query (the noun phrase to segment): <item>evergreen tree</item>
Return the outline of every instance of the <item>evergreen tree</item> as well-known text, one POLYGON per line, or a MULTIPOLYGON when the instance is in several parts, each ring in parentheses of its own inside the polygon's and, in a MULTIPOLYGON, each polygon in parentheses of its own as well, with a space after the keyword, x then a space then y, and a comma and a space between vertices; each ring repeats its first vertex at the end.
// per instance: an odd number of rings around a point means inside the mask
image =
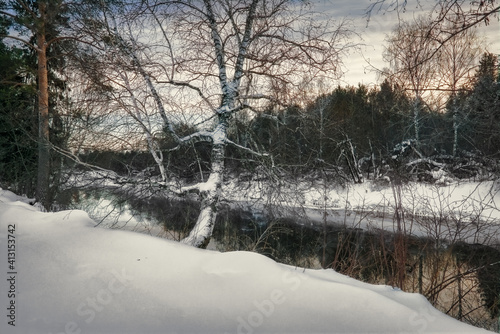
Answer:
POLYGON ((69 51, 67 48, 70 38, 62 37, 63 31, 69 27, 68 20, 70 7, 64 0, 9 0, 3 4, 3 9, 0 13, 0 19, 5 27, 11 28, 4 30, 1 36, 15 42, 20 42, 19 47, 24 47, 27 53, 31 53, 31 57, 27 57, 25 64, 28 70, 36 80, 31 80, 37 85, 36 111, 38 115, 38 133, 36 137, 38 148, 36 199, 48 210, 54 197, 51 188, 51 172, 57 170, 52 160, 50 147, 51 143, 61 145, 65 136, 63 132, 63 123, 56 107, 59 102, 63 100, 61 93, 65 88, 64 81, 58 76, 58 72, 64 68, 64 59, 62 55, 69 51))
POLYGON ((498 79, 498 57, 490 53, 485 53, 481 59, 480 64, 475 79, 474 87, 472 93, 468 99, 468 112, 470 116, 471 126, 469 135, 476 148, 481 152, 487 155, 499 157, 500 153, 500 87, 498 79))
POLYGON ((9 48, 4 43, 0 42, 0 83, 0 183, 22 194, 33 196, 35 188, 34 180, 36 180, 37 154, 36 147, 33 142, 37 135, 37 122, 34 107, 36 96, 35 88, 28 84, 29 77, 26 73, 26 59, 24 51, 16 48, 9 48))
POLYGON ((370 95, 370 101, 371 107, 374 111, 375 115, 375 136, 378 147, 386 153, 390 152, 398 144, 404 140, 412 137, 411 130, 409 129, 412 124, 411 113, 411 103, 410 99, 402 88, 396 84, 393 84, 390 80, 386 79, 381 83, 379 88, 372 91, 370 95))

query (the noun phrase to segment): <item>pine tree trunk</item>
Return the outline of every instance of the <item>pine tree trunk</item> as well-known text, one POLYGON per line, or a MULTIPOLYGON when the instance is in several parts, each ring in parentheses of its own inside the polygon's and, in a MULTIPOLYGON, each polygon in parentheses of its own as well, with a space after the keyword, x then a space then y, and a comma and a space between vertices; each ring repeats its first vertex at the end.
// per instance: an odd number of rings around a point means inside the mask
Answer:
POLYGON ((49 93, 48 80, 47 57, 47 49, 44 25, 45 17, 45 4, 40 1, 39 8, 41 17, 40 21, 42 25, 39 29, 37 37, 37 45, 40 50, 37 50, 38 72, 38 102, 39 124, 38 153, 38 166, 36 196, 37 200, 48 210, 50 206, 49 190, 50 180, 50 148, 49 125, 49 93))

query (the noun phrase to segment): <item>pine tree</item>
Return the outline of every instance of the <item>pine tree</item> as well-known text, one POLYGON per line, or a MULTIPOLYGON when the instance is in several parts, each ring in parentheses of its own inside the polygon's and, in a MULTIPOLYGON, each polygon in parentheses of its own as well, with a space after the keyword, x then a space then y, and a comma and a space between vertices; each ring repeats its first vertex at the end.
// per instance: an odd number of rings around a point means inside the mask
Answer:
POLYGON ((6 30, 0 35, 18 43, 32 54, 31 62, 28 56, 27 67, 31 67, 31 71, 36 80, 37 91, 36 108, 38 115, 38 133, 37 138, 38 152, 36 198, 45 208, 49 210, 52 201, 51 186, 51 153, 51 140, 59 141, 62 134, 62 123, 55 108, 56 102, 61 99, 57 94, 64 90, 64 83, 56 74, 56 69, 60 69, 64 66, 62 49, 67 44, 69 39, 61 36, 64 29, 68 28, 69 6, 62 0, 35 0, 31 1, 19 0, 10 0, 3 4, 3 8, 0 12, 0 19, 5 26, 11 28, 6 30))
POLYGON ((32 140, 37 137, 37 127, 35 111, 33 107, 36 100, 36 94, 35 87, 26 83, 29 78, 25 72, 26 66, 26 55, 23 50, 13 47, 8 47, 0 41, 0 82, 0 183, 13 189, 19 193, 34 196, 36 174, 37 162, 37 152, 32 140))
POLYGON ((471 127, 471 131, 470 135, 477 149, 484 154, 491 156, 500 156, 500 86, 498 83, 498 57, 490 53, 485 53, 481 59, 480 64, 475 79, 473 91, 468 100, 468 110, 470 115, 471 127))

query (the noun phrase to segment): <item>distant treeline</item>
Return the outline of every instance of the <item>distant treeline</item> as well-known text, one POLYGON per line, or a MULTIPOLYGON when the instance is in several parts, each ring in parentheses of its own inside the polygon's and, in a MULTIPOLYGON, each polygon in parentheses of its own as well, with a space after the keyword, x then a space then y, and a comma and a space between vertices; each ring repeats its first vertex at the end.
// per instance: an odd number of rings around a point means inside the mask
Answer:
MULTIPOLYGON (((500 87, 498 83, 498 72, 494 66, 478 70, 472 90, 459 92, 439 111, 424 103, 418 113, 418 137, 415 133, 414 100, 408 92, 386 80, 379 87, 371 88, 361 85, 357 87, 337 87, 333 92, 319 97, 312 103, 306 106, 294 105, 284 108, 270 106, 267 111, 256 116, 240 117, 233 120, 229 136, 233 142, 257 152, 268 153, 268 157, 262 157, 229 145, 226 160, 229 171, 240 173, 251 172, 262 164, 296 174, 314 173, 320 169, 334 171, 347 180, 359 182, 364 178, 377 177, 389 172, 408 173, 421 180, 433 169, 447 169, 453 176, 462 178, 471 177, 484 172, 498 172, 498 159, 500 155, 500 87)), ((169 172, 179 177, 199 179, 209 168, 210 148, 206 143, 194 145, 186 149, 169 151, 175 144, 166 134, 161 142, 169 172)), ((105 151, 88 153, 82 156, 83 160, 124 174, 156 166, 153 159, 148 152, 118 152, 105 151)), ((196 129, 187 124, 176 124, 179 135, 192 133, 196 129)))

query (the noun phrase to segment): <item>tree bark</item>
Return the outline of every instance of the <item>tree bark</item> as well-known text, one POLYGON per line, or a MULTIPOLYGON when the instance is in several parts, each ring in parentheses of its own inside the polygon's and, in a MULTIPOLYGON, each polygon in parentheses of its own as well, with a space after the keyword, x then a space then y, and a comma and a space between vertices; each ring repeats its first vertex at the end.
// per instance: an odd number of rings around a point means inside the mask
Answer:
POLYGON ((183 243, 200 248, 206 248, 210 241, 215 224, 221 192, 223 180, 223 176, 225 165, 225 153, 227 142, 227 138, 228 114, 219 114, 219 121, 212 134, 213 142, 211 154, 211 172, 208 180, 199 186, 199 192, 202 199, 201 204, 200 212, 195 225, 188 236, 182 240, 183 243))
POLYGON ((418 92, 413 105, 413 123, 415 135, 415 137, 417 148, 420 144, 420 139, 419 132, 420 130, 419 117, 421 106, 421 98, 418 92))
POLYGON ((37 37, 38 84, 38 108, 39 118, 38 151, 38 164, 37 179, 36 198, 38 202, 42 204, 45 209, 49 209, 51 202, 49 197, 50 175, 50 148, 49 125, 49 92, 48 79, 47 56, 47 45, 45 31, 45 13, 46 9, 44 1, 39 1, 40 22, 40 26, 37 37))
POLYGON ((456 157, 458 153, 458 140, 459 120, 459 115, 457 101, 457 99, 454 95, 452 102, 453 125, 453 131, 454 135, 453 144, 453 151, 452 153, 454 157, 456 157))

